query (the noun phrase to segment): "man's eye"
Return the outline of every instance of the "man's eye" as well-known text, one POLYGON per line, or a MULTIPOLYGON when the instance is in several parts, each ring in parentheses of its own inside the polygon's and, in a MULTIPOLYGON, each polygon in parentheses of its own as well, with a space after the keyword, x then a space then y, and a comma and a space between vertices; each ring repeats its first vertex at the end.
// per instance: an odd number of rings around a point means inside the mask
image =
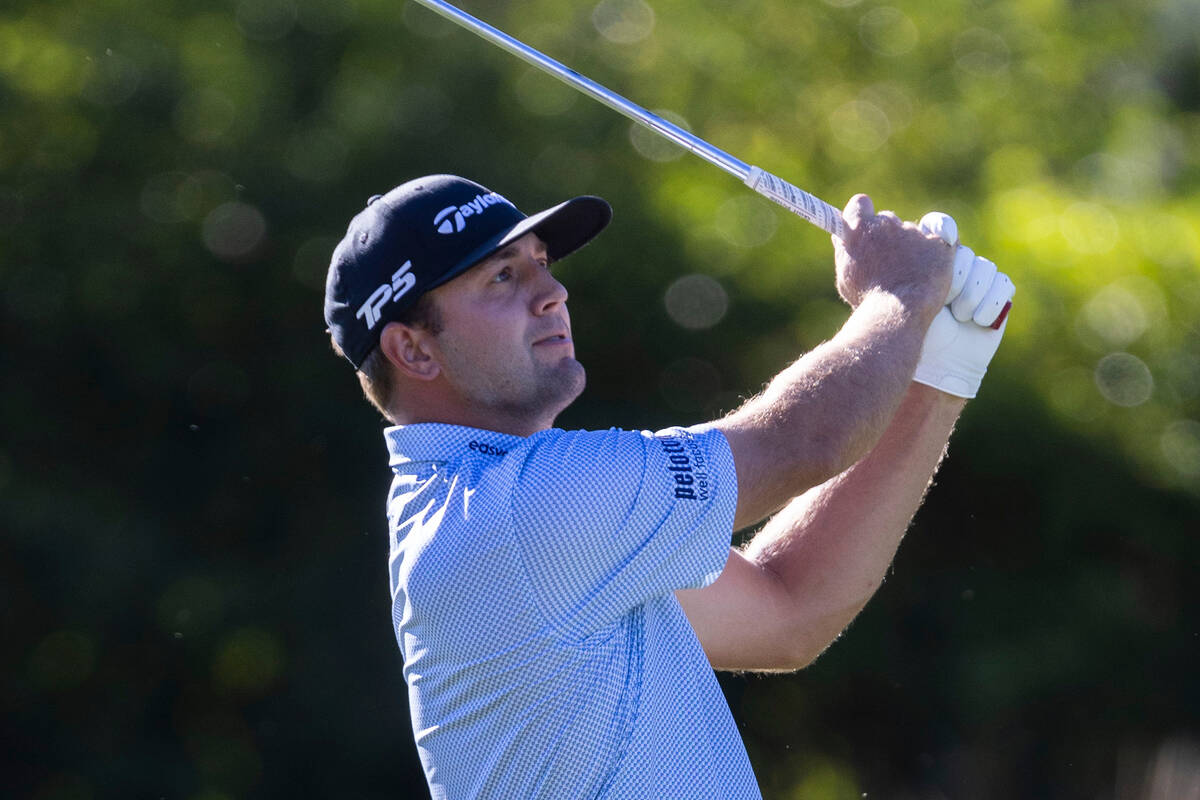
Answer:
POLYGON ((512 271, 510 267, 504 267, 493 276, 493 282, 498 283, 510 280, 512 276, 512 271))

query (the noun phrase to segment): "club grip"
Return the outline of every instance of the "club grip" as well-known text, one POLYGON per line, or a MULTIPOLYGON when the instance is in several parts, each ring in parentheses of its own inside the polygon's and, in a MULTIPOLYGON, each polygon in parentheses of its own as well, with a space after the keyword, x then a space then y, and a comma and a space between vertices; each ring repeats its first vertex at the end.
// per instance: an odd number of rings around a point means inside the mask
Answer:
POLYGON ((776 176, 755 166, 751 166, 744 182, 755 191, 789 210, 836 237, 844 240, 844 227, 841 212, 822 200, 776 176))

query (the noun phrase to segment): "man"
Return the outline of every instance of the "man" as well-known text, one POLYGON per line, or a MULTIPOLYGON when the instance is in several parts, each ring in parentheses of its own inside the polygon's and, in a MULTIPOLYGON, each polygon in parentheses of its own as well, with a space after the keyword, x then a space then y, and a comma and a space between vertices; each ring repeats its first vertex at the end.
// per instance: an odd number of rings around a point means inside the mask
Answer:
POLYGON ((749 760, 711 669, 796 670, 813 660, 845 627, 876 590, 940 459, 965 397, 973 396, 1003 331, 987 328, 1007 313, 1012 282, 957 242, 952 219, 934 214, 923 231, 855 196, 846 207, 847 239, 835 242, 838 291, 854 310, 838 335, 798 359, 738 410, 705 426, 650 432, 558 430, 552 422, 584 390, 585 370, 576 357, 564 286, 549 268, 606 227, 612 211, 599 197, 578 197, 527 218, 499 194, 455 176, 426 176, 374 198, 351 223, 330 264, 324 313, 336 349, 355 366, 367 395, 394 425, 384 430, 394 477, 388 506, 393 613, 419 754, 434 798, 759 798, 749 760), (771 516, 744 551, 730 549, 732 533, 771 516))

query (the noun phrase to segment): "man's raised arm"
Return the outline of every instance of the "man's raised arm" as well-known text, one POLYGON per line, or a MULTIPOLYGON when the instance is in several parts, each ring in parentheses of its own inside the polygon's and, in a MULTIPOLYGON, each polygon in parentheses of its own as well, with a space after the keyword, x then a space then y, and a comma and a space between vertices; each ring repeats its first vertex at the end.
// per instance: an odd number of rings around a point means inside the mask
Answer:
MULTIPOLYGON (((724 571, 712 585, 701 589, 676 593, 713 666, 725 669, 783 670, 800 668, 813 660, 837 637, 876 591, 945 451, 945 446, 966 398, 973 398, 1000 340, 1013 291, 1012 282, 991 263, 963 247, 956 248, 951 290, 942 298, 954 300, 939 311, 925 334, 901 404, 870 452, 847 469, 792 499, 754 538, 744 552, 731 551, 724 571)), ((740 493, 744 465, 737 463, 740 493)), ((765 502, 754 487, 749 487, 757 502, 765 502)), ((854 312, 859 315, 867 299, 854 312)))
POLYGON ((738 492, 735 530, 764 519, 797 495, 844 471, 871 450, 887 427, 912 379, 928 326, 943 306, 951 283, 953 252, 943 241, 886 212, 876 215, 868 197, 858 194, 845 207, 846 241, 836 241, 838 292, 855 309, 841 330, 831 339, 810 351, 773 379, 762 393, 714 424, 729 440, 737 470, 738 492))

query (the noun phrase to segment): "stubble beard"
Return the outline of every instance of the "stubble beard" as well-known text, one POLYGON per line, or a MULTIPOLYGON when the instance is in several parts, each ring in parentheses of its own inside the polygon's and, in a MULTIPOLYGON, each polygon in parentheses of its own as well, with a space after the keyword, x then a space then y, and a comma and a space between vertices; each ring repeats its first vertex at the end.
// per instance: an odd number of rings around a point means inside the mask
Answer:
POLYGON ((542 427, 551 427, 555 418, 581 395, 586 385, 586 372, 582 364, 573 357, 564 359, 553 366, 538 370, 537 379, 531 383, 535 388, 512 411, 523 418, 542 420, 542 427))
POLYGON ((581 394, 586 384, 586 373, 582 364, 573 358, 566 358, 552 365, 537 365, 532 374, 526 373, 524 379, 508 372, 502 379, 477 383, 473 391, 467 392, 475 397, 473 404, 488 418, 495 429, 511 431, 521 430, 530 433, 552 427, 555 418, 581 394))

